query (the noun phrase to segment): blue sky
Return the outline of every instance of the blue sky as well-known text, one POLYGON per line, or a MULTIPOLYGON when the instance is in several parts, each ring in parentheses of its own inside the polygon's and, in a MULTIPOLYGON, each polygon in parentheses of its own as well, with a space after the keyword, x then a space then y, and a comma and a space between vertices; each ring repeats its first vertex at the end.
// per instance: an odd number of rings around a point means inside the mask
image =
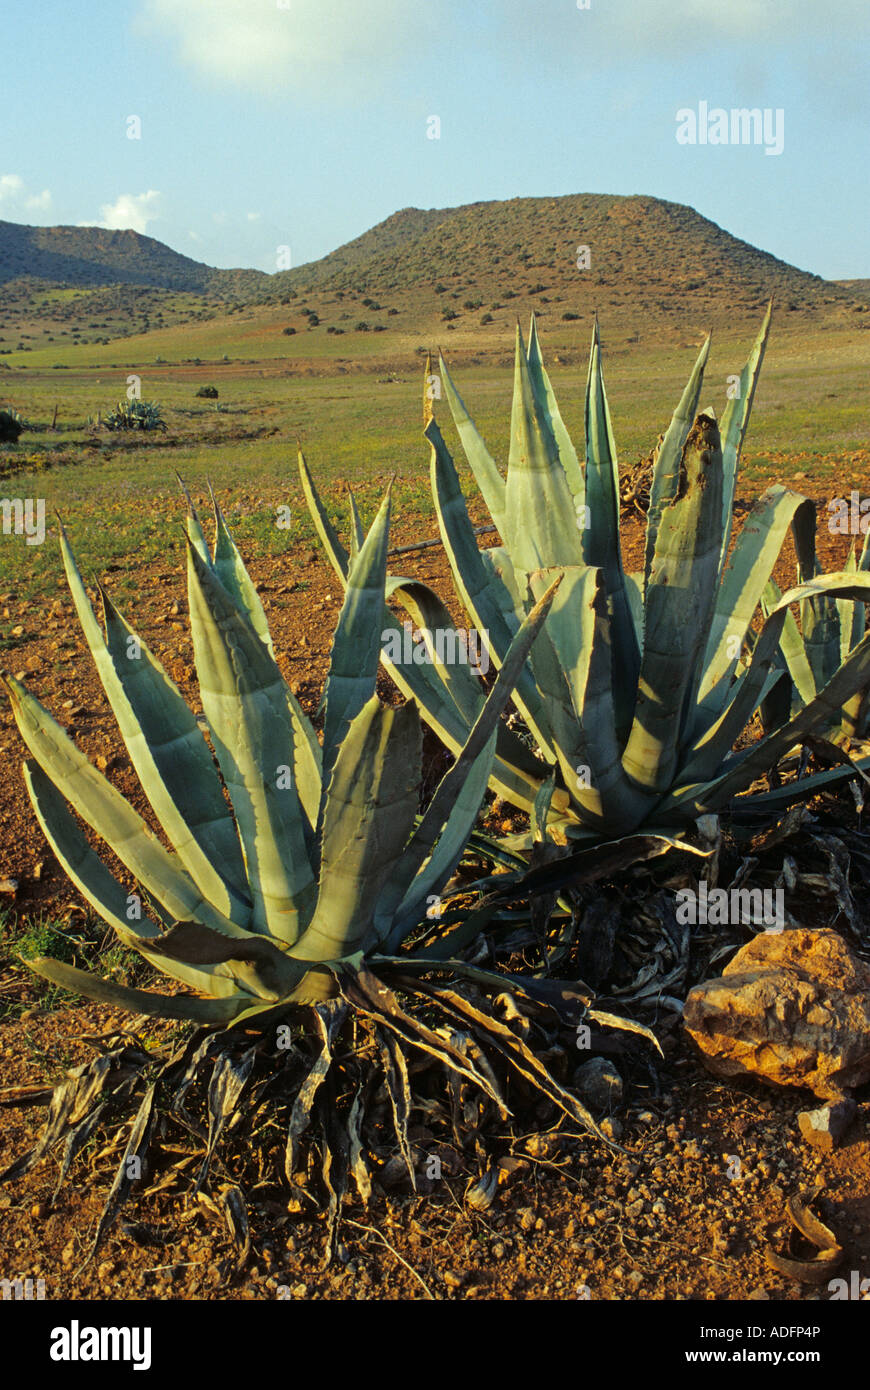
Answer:
POLYGON ((734 234, 807 270, 835 279, 870 275, 870 0, 588 0, 447 0, 79 0, 4 0, 4 97, 0 119, 0 218, 17 222, 133 226, 210 265, 277 268, 277 247, 290 246, 293 266, 323 255, 404 206, 441 207, 482 200, 582 192, 648 194, 689 204, 734 234), (677 111, 713 107, 782 110, 783 150, 777 155, 756 144, 678 144, 677 111), (141 120, 141 139, 128 139, 129 116, 141 120), (440 139, 426 138, 432 115, 440 119, 440 139))

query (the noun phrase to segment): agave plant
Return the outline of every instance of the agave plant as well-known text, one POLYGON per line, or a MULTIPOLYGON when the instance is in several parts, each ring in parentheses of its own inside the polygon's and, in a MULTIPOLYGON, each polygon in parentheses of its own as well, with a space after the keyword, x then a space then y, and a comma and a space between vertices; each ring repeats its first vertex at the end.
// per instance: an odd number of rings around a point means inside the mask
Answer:
MULTIPOLYGON (((517 684, 512 700, 525 725, 525 739, 502 728, 490 783, 504 798, 545 821, 556 838, 607 838, 643 829, 674 828, 723 808, 770 769, 802 737, 820 727, 870 682, 870 640, 862 636, 796 713, 750 748, 733 751, 736 742, 783 673, 776 653, 790 603, 820 606, 834 598, 860 599, 870 583, 866 573, 840 573, 822 579, 804 571, 800 585, 773 603, 757 638, 752 625, 789 527, 801 556, 814 550, 815 513, 809 500, 781 486, 771 487, 755 504, 730 550, 738 464, 770 327, 770 309, 720 421, 698 406, 711 339, 704 342, 687 386, 655 455, 642 571, 626 574, 620 545, 619 468, 603 377, 597 321, 593 333, 585 400, 585 459, 581 461, 566 429, 542 359, 534 317, 527 350, 518 327, 509 461, 503 478, 441 359, 441 378, 463 449, 502 545, 480 551, 452 459, 434 418, 427 425, 433 498, 457 596, 498 669, 526 612, 556 576, 564 581, 517 684)), ((459 749, 485 696, 469 669, 434 661, 421 672, 384 656, 386 666, 450 749, 459 749)), ((394 578, 387 588, 423 630, 444 621, 445 608, 426 586, 394 578)), ((345 575, 348 560, 300 455, 301 480, 317 526, 337 573, 345 575)), ((811 778, 783 796, 802 795, 814 785, 811 778)))
POLYGON ((103 422, 106 428, 112 431, 121 430, 164 430, 168 427, 162 417, 160 403, 145 401, 135 397, 119 401, 115 409, 106 416, 103 422))
MULTIPOLYGON (((196 718, 157 659, 101 590, 105 632, 99 626, 63 527, 60 542, 69 586, 94 661, 140 783, 171 848, 164 844, 19 681, 4 677, 19 730, 32 755, 23 770, 35 813, 58 860, 89 904, 146 961, 196 992, 165 994, 115 984, 56 960, 32 959, 31 968, 57 985, 134 1012, 218 1027, 226 1044, 200 1029, 162 1068, 182 1098, 201 1062, 211 1065, 209 1152, 251 1074, 253 1051, 237 1054, 241 1034, 254 1028, 273 1054, 265 1075, 274 1082, 276 1025, 306 1008, 311 1021, 301 1032, 304 1064, 289 1123, 286 1163, 288 1177, 316 1096, 322 1101, 326 1168, 333 1164, 336 1087, 324 1086, 346 1019, 368 1024, 391 1098, 400 1151, 407 1157, 408 1075, 402 1047, 416 1049, 474 1087, 505 1116, 509 1110, 485 1051, 489 1047, 522 1081, 576 1122, 599 1132, 587 1109, 537 1060, 529 1031, 509 1028, 487 996, 509 990, 515 1018, 526 1009, 560 1027, 586 1017, 613 1025, 610 1015, 597 1016, 586 988, 483 971, 456 958, 486 922, 486 910, 441 925, 436 946, 421 944, 420 929, 434 927, 426 914, 459 863, 486 790, 500 713, 560 585, 557 579, 525 618, 461 750, 420 816, 421 723, 413 701, 392 709, 374 694, 384 618, 389 494, 351 562, 326 681, 322 745, 276 664, 264 609, 215 502, 216 539, 210 552, 193 505, 188 510, 188 595, 196 671, 213 754, 196 718), (107 844, 142 889, 133 894, 93 850, 73 811, 107 844), (445 1026, 434 1031, 431 1012, 441 1007, 445 1026), (393 988, 423 1008, 403 1008, 393 988)), ((96 1121, 112 1065, 121 1088, 148 1059, 124 1047, 73 1076, 57 1094, 43 1140, 2 1176, 19 1176, 61 1136, 73 1153, 96 1121)), ((356 1070, 357 1098, 342 1142, 364 1191, 363 1097, 371 1080, 356 1070)), ((142 1103, 126 1155, 139 1154, 153 1123, 154 1082, 142 1103)), ((111 1201, 130 1186, 121 1172, 111 1201)))

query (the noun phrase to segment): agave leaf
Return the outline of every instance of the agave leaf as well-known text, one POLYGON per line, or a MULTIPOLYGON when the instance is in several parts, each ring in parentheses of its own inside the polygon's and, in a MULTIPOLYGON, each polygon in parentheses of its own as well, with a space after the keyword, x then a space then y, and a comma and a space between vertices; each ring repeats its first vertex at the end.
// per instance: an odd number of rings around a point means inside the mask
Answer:
POLYGON ((500 534, 504 537, 506 505, 506 484, 495 462, 489 453, 468 412, 451 378, 444 358, 439 356, 440 370, 452 416, 470 467, 495 525, 500 534))
POLYGON ((255 1057, 255 1048, 250 1047, 237 1059, 229 1051, 222 1051, 215 1057, 207 1095, 209 1126, 206 1150, 194 1188, 194 1195, 203 1189, 219 1138, 227 1122, 235 1111, 245 1085, 250 1077, 255 1057))
POLYGON ((205 564, 211 564, 211 556, 203 528, 197 511, 194 505, 189 491, 180 475, 176 471, 176 476, 187 503, 186 529, 189 540, 205 564))
POLYGON ((349 1167, 354 1179, 358 1193, 363 1203, 367 1208, 372 1192, 372 1186, 362 1133, 362 1123, 364 1115, 364 1102, 366 1083, 362 1081, 357 1089, 348 1116, 347 1124, 349 1159, 349 1167))
POLYGON ((365 532, 352 489, 348 487, 348 495, 351 511, 351 543, 350 560, 355 559, 365 540, 365 532))
POLYGON ((534 803, 532 814, 532 830, 535 841, 544 844, 549 840, 547 825, 552 798, 555 787, 555 773, 551 773, 547 780, 543 782, 534 803))
POLYGON ((316 1096, 326 1077, 332 1062, 332 1048, 335 1040, 347 1015, 347 1006, 336 1001, 317 1005, 314 1009, 314 1016, 319 1036, 317 1042, 318 1049, 313 1062, 297 1093, 292 1110, 285 1149, 284 1171, 288 1182, 292 1183, 296 1160, 297 1141, 309 1126, 316 1096))
POLYGON ((288 711, 293 730, 294 773, 298 794, 312 833, 316 827, 322 789, 322 749, 313 726, 292 691, 285 684, 285 691, 288 711))
MULTIPOLYGON (((862 601, 853 602, 846 600, 837 603, 841 629, 841 661, 845 659, 849 651, 858 645, 866 630, 866 604, 862 601)), ((844 703, 841 736, 846 738, 863 737, 866 719, 864 709, 867 698, 866 692, 857 694, 844 703)), ((865 573, 870 567, 870 529, 866 534, 860 557, 856 565, 854 551, 850 551, 849 562, 846 567, 848 574, 857 569, 865 573)))
MULTIPOLYGON (((611 568, 620 552, 619 541, 619 478, 616 448, 602 370, 599 327, 597 317, 594 321, 587 378, 585 410, 586 434, 585 500, 591 513, 592 525, 583 532, 583 557, 588 565, 611 568)), ((555 557, 551 555, 548 560, 551 564, 555 557)))
POLYGON ((585 501, 585 478, 576 451, 563 421, 549 377, 544 367, 537 330, 536 319, 532 312, 527 356, 529 373, 540 409, 555 440, 559 457, 575 504, 575 514, 585 501))
POLYGON ((322 820, 327 782, 344 736, 349 726, 374 694, 379 661, 383 624, 386 563, 390 513, 390 500, 388 492, 356 560, 349 571, 344 601, 334 635, 324 699, 323 774, 324 783, 321 811, 322 820))
MULTIPOLYGON (((309 922, 316 895, 315 879, 306 846, 303 815, 294 778, 286 770, 294 766, 294 732, 288 710, 286 685, 276 664, 215 574, 188 548, 188 592, 195 661, 203 704, 223 776, 231 797, 244 850, 253 906, 253 928, 291 944, 309 922)), ((176 913, 183 920, 196 914, 176 913)))
MULTIPOLYGON (((597 317, 594 323, 586 388, 585 411, 586 450, 585 481, 585 500, 591 524, 582 531, 582 557, 586 564, 600 568, 604 573, 612 624, 611 637, 614 675, 613 688, 617 727, 623 740, 630 726, 640 663, 637 635, 626 591, 620 539, 620 508, 618 460, 603 375, 597 317)), ((543 565, 559 562, 554 551, 542 560, 543 565)))
POLYGON ((150 963, 192 987, 215 996, 223 996, 236 992, 237 984, 224 966, 213 969, 193 969, 181 963, 160 961, 149 949, 149 943, 161 936, 158 925, 146 917, 131 920, 126 916, 129 903, 127 891, 115 878, 90 846, 59 792, 37 764, 25 761, 23 769, 25 783, 37 817, 51 847, 68 876, 89 903, 114 930, 124 945, 138 950, 150 963))
POLYGON ((269 652, 274 657, 274 650, 266 616, 261 601, 228 528, 216 498, 210 488, 215 520, 215 538, 212 565, 216 575, 269 652))
POLYGON ((717 585, 721 518, 721 457, 716 420, 702 413, 696 421, 684 447, 679 494, 661 513, 655 553, 646 592, 645 638, 636 709, 631 733, 623 755, 623 765, 631 778, 643 788, 664 793, 672 783, 678 762, 686 709, 693 707, 692 694, 700 675, 700 663, 707 637, 717 585))
POLYGON ((682 455, 692 426, 697 416, 704 374, 711 344, 711 336, 707 335, 679 403, 657 452, 650 491, 643 577, 644 589, 648 582, 656 546, 659 525, 662 512, 676 497, 679 485, 682 455))
POLYGON ((530 894, 555 892, 567 886, 592 883, 617 873, 625 867, 678 850, 702 857, 709 857, 709 851, 700 850, 675 833, 657 832, 636 832, 602 843, 600 837, 554 861, 516 872, 499 875, 496 881, 499 885, 490 896, 490 900, 501 902, 530 894))
POLYGON ((404 847, 412 830, 419 803, 421 736, 417 708, 410 703, 396 710, 382 706, 374 695, 352 721, 339 751, 328 788, 324 813, 319 897, 311 925, 293 948, 297 959, 327 961, 341 959, 364 946, 381 890, 401 864, 404 847))
MULTIPOLYGON (((785 661, 788 672, 802 702, 807 705, 817 694, 816 684, 807 656, 803 640, 795 618, 791 610, 785 610, 785 618, 780 643, 781 654, 785 661)), ((762 611, 765 618, 777 607, 783 595, 772 579, 766 586, 762 598, 762 611)))
POLYGON ((62 556, 70 592, 99 676, 140 781, 160 823, 201 892, 226 915, 243 927, 250 917, 244 868, 235 829, 209 749, 191 711, 159 662, 118 613, 106 594, 102 594, 107 633, 104 641, 62 524, 60 535, 62 556))
MULTIPOLYGON (((863 610, 862 608, 860 630, 856 621, 855 603, 849 600, 841 600, 837 599, 836 605, 839 622, 840 640, 840 663, 844 660, 852 648, 863 635, 863 610)), ((849 574, 856 572, 858 567, 854 548, 850 547, 844 571, 849 574)))
POLYGON ((731 395, 724 411, 720 428, 723 460, 722 521, 722 544, 720 562, 720 573, 724 569, 733 523, 733 507, 740 454, 745 436, 769 333, 772 313, 771 299, 759 333, 740 375, 737 395, 731 395))
POLYGON ((756 501, 744 523, 721 579, 703 661, 703 675, 699 688, 699 705, 694 726, 696 736, 700 736, 706 726, 720 715, 728 698, 740 651, 783 544, 789 526, 797 540, 815 516, 813 504, 798 494, 775 484, 756 501))
POLYGON ((126 1146, 98 1222, 89 1257, 93 1258, 101 1243, 105 1233, 126 1201, 135 1178, 133 1174, 145 1171, 152 1136, 157 1116, 154 1107, 157 1082, 149 1085, 137 1111, 126 1146))
POLYGON ((392 1108, 394 1129, 401 1153, 413 1188, 416 1193, 416 1179, 408 1137, 408 1125, 411 1109, 411 1099, 407 1064, 403 1052, 391 1030, 375 1028, 375 1035, 380 1049, 385 1082, 392 1108))
POLYGON ((415 961, 431 968, 434 963, 442 964, 454 973, 463 973, 463 963, 453 960, 456 955, 480 937, 498 908, 498 904, 485 902, 472 911, 450 931, 431 945, 414 951, 414 959, 409 961, 408 957, 371 956, 372 962, 399 965, 413 970, 415 961))
POLYGON ((29 968, 52 983, 99 1002, 134 1013, 157 1017, 191 1021, 201 1024, 226 1024, 251 1003, 250 994, 237 994, 224 998, 198 998, 191 996, 171 996, 149 992, 105 981, 98 977, 69 965, 46 957, 40 957, 25 961, 29 968))
POLYGON ((645 620, 644 601, 644 577, 641 571, 625 573, 625 586, 626 598, 635 633, 635 638, 639 652, 643 650, 645 620))
POLYGON ((770 818, 779 814, 795 801, 805 801, 823 790, 830 790, 838 783, 854 777, 856 769, 859 773, 870 773, 870 756, 852 761, 848 764, 792 780, 768 792, 747 794, 738 797, 732 808, 735 818, 745 819, 747 815, 756 816, 769 822, 770 818))
POLYGON ((636 1021, 596 1009, 590 1009, 587 1014, 588 1018, 601 1025, 619 1030, 633 1032, 644 1037, 654 1046, 661 1056, 664 1056, 661 1046, 651 1029, 636 1021))
MULTIPOLYGON (((505 490, 504 540, 516 568, 531 571, 545 565, 571 565, 583 562, 583 546, 573 500, 546 409, 541 407, 532 382, 519 324, 516 331, 516 350, 509 461, 505 490)), ((587 497, 589 501, 589 480, 587 475, 587 497)))
POLYGON ((349 556, 329 518, 317 490, 301 450, 298 450, 298 464, 301 483, 306 500, 317 530, 328 556, 342 584, 346 585, 349 563, 349 556))
POLYGON ((282 950, 271 940, 252 934, 245 940, 229 939, 198 922, 188 921, 176 923, 149 946, 151 954, 160 964, 164 959, 198 967, 230 963, 234 980, 241 986, 271 1003, 287 995, 301 980, 306 968, 282 950))
MULTIPOLYGON (((840 642, 839 617, 835 600, 826 592, 806 590, 807 596, 800 600, 801 632, 804 646, 817 690, 821 690, 839 666, 840 642)), ((793 527, 799 584, 808 584, 822 573, 816 551, 816 516, 814 507, 805 513, 797 513, 793 527)))
POLYGON ((13 677, 4 678, 18 728, 33 757, 57 789, 141 883, 150 896, 165 907, 174 918, 194 919, 232 937, 244 938, 249 934, 204 899, 175 856, 164 848, 123 796, 99 773, 39 702, 13 677))

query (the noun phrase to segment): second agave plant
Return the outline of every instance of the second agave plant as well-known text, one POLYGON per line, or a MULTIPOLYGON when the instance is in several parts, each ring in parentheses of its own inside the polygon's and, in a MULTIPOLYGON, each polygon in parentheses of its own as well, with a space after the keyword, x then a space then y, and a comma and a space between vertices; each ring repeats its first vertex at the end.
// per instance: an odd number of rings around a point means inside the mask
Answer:
MULTIPOLYGON (((760 633, 752 627, 789 527, 800 556, 814 551, 813 503, 782 486, 773 486, 753 505, 731 550, 738 463, 770 327, 770 310, 720 419, 699 405, 710 342, 707 338, 655 457, 642 570, 626 573, 621 552, 618 465, 595 324, 585 392, 585 449, 578 453, 565 426, 542 358, 534 319, 527 347, 518 328, 508 468, 504 476, 481 438, 442 358, 441 377, 462 447, 502 544, 480 550, 451 455, 434 419, 424 430, 432 450, 431 483, 438 523, 459 600, 498 669, 525 614, 557 576, 562 584, 517 683, 513 701, 525 727, 525 739, 503 726, 490 781, 499 794, 547 824, 555 838, 595 839, 684 825, 703 813, 720 811, 870 683, 870 639, 861 634, 785 721, 748 749, 734 746, 784 673, 779 646, 790 605, 798 600, 812 613, 838 598, 859 601, 870 587, 870 575, 853 571, 820 577, 804 570, 800 586, 770 601, 760 633)), ((416 699, 425 719, 451 749, 459 749, 485 693, 468 669, 433 662, 424 673, 384 660, 399 685, 416 699)), ((393 578, 390 591, 423 628, 445 610, 420 583, 393 578)), ((309 504, 337 571, 346 571, 346 559, 301 459, 309 504)), ((803 794, 814 785, 808 778, 783 796, 803 794)))

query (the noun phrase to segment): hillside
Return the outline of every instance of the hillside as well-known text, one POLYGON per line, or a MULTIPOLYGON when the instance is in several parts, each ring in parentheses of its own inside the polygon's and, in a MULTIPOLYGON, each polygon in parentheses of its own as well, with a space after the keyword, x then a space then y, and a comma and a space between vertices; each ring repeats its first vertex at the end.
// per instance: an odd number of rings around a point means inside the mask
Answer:
POLYGON ((26 277, 71 287, 88 287, 126 284, 199 293, 253 293, 271 278, 255 270, 216 270, 171 249, 162 242, 131 230, 113 230, 97 227, 58 226, 54 227, 27 226, 0 220, 0 285, 26 277))
POLYGON ((523 198, 429 211, 405 209, 319 261, 271 277, 296 292, 361 292, 384 297, 435 301, 447 299, 458 289, 469 293, 475 308, 491 308, 491 300, 521 299, 539 303, 563 302, 586 319, 594 308, 633 312, 654 309, 679 315, 687 309, 711 320, 755 311, 772 294, 785 311, 849 313, 862 294, 851 287, 824 281, 738 239, 689 207, 650 197, 579 194, 556 198, 523 198), (579 247, 589 247, 589 267, 577 268, 579 247))
POLYGON ((284 355, 290 347, 282 332, 305 335, 294 342, 292 357, 333 357, 340 347, 357 355, 365 333, 389 333, 376 352, 390 357, 399 335, 437 340, 446 329, 464 352, 503 350, 505 330, 532 309, 570 344, 574 325, 587 325, 595 310, 617 338, 630 343, 654 330, 661 341, 691 339, 707 327, 739 329, 755 321, 771 294, 777 302, 780 325, 803 329, 823 324, 870 327, 867 281, 825 282, 733 236, 690 207, 650 197, 582 194, 555 198, 522 198, 434 210, 404 209, 321 259, 282 273, 213 269, 137 232, 75 227, 38 228, 0 222, 0 356, 18 360, 18 354, 59 347, 103 346, 139 334, 160 354, 211 357, 215 349, 244 357, 284 355), (175 327, 197 329, 178 344, 156 338, 175 327))

